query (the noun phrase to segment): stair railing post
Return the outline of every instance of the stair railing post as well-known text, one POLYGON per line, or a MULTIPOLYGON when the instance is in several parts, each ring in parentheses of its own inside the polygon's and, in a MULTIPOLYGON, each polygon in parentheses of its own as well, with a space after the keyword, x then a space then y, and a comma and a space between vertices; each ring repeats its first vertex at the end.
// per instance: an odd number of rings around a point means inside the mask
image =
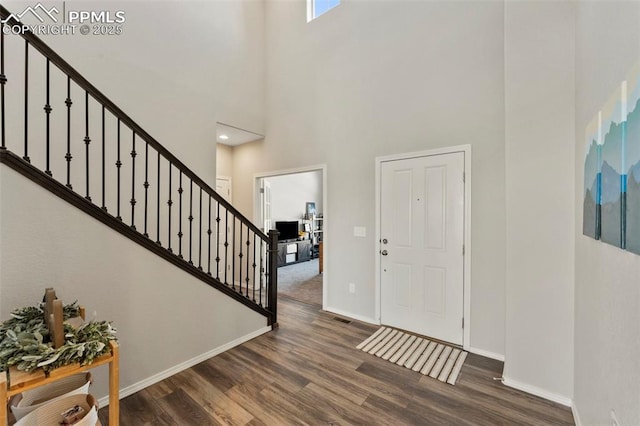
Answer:
POLYGON ((7 78, 5 74, 5 60, 4 51, 5 47, 4 32, 4 23, 0 23, 0 127, 0 149, 6 149, 6 136, 5 109, 5 86, 7 82, 7 78))
POLYGON ((276 329, 278 325, 277 320, 277 274, 277 264, 278 238, 279 232, 276 230, 269 230, 269 245, 268 252, 269 256, 268 263, 269 267, 268 280, 268 305, 267 309, 273 314, 269 325, 276 329))

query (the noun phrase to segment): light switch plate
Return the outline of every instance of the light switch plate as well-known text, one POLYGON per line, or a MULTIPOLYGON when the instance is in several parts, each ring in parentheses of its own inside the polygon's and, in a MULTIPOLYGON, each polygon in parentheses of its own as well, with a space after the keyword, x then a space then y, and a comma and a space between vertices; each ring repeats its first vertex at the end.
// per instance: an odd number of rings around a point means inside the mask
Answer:
POLYGON ((366 237, 366 227, 355 226, 353 232, 354 236, 357 237, 366 237))

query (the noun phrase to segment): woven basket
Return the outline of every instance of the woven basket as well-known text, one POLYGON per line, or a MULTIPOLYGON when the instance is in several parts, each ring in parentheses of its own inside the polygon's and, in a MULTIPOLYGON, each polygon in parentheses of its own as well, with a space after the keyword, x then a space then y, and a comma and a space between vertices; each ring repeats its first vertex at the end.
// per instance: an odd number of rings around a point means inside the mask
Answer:
POLYGON ((48 403, 38 408, 15 423, 15 426, 59 426, 62 420, 62 413, 76 405, 81 406, 84 410, 84 415, 80 420, 72 424, 75 426, 96 426, 99 422, 97 408, 97 403, 92 395, 88 394, 78 394, 67 396, 48 403))
POLYGON ((67 396, 78 394, 88 394, 91 381, 91 372, 70 375, 43 386, 30 390, 16 396, 11 402, 11 409, 17 421, 36 409, 43 406, 48 403, 67 396))

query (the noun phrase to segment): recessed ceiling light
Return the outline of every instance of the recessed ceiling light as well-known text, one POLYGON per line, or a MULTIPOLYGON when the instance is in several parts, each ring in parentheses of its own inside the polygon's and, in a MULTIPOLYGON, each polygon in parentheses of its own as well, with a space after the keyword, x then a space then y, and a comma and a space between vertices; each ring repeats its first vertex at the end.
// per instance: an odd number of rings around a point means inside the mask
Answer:
POLYGON ((227 140, 230 138, 227 135, 223 134, 222 133, 219 137, 220 140, 227 140))

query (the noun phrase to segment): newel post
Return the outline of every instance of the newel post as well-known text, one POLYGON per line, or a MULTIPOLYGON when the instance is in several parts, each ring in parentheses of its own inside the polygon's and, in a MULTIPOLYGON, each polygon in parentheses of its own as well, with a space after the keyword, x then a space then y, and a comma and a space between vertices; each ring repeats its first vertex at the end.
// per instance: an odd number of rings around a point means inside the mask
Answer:
POLYGON ((278 238, 279 232, 276 230, 269 230, 268 269, 268 299, 267 308, 272 314, 269 325, 271 325, 273 329, 278 327, 277 318, 277 295, 278 287, 277 283, 278 279, 277 266, 278 238))

